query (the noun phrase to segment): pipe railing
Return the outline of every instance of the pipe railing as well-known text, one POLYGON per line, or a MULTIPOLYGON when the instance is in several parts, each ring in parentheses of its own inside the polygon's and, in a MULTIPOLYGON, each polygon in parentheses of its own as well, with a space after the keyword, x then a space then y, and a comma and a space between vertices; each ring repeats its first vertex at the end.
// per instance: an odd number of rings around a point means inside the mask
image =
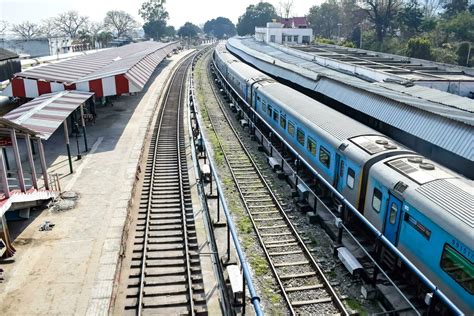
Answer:
MULTIPOLYGON (((424 284, 433 293, 432 302, 437 296, 455 315, 463 315, 463 312, 429 279, 402 253, 375 227, 342 195, 317 171, 285 140, 281 138, 278 139, 292 152, 294 156, 306 166, 308 170, 312 172, 331 192, 335 196, 339 199, 342 204, 348 209, 375 235, 377 240, 379 240, 403 262, 424 284)), ((248 104, 247 100, 243 99, 239 93, 232 87, 216 66, 214 60, 214 70, 218 73, 220 77, 248 109, 273 133, 278 136, 279 134, 252 106, 248 104)), ((247 116, 252 124, 255 124, 251 118, 247 116)))
MULTIPOLYGON (((207 155, 211 173, 215 180, 215 183, 217 187, 218 196, 218 200, 220 201, 226 221, 227 226, 233 241, 234 247, 239 260, 245 282, 243 286, 247 285, 249 292, 251 301, 256 315, 259 316, 264 315, 260 305, 260 298, 257 294, 253 282, 249 267, 243 251, 240 245, 240 243, 235 226, 234 226, 232 217, 225 197, 223 193, 224 192, 219 175, 218 175, 216 166, 213 158, 206 154, 207 155)), ((192 69, 192 73, 190 77, 190 95, 189 99, 190 105, 194 106, 195 121, 200 132, 203 148, 207 153, 208 144, 210 144, 209 139, 205 130, 199 127, 204 126, 199 110, 199 105, 198 100, 195 96, 194 82, 193 77, 194 73, 194 69, 192 69)), ((245 296, 244 294, 243 300, 245 300, 245 296)), ((194 59, 192 64, 194 65, 194 59)))

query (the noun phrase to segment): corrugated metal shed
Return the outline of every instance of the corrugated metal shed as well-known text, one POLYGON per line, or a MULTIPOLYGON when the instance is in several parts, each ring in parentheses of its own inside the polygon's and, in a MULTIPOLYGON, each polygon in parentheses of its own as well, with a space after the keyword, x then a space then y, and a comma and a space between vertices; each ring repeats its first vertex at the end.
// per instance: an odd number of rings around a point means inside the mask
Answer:
POLYGON ((19 58, 18 54, 14 52, 7 50, 3 48, 0 48, 0 61, 4 61, 5 60, 19 58))
POLYGON ((474 150, 472 143, 474 132, 474 101, 467 98, 424 87, 417 86, 408 88, 404 86, 392 83, 371 83, 352 76, 334 71, 318 65, 314 66, 306 60, 285 53, 271 46, 256 42, 252 39, 233 39, 227 41, 233 52, 252 63, 258 68, 264 68, 279 77, 281 73, 292 72, 291 76, 286 79, 318 92, 385 123, 471 161, 474 161, 474 150))
POLYGON ((97 97, 141 91, 158 64, 180 44, 176 42, 164 43, 148 41, 139 43, 131 44, 116 48, 104 50, 93 54, 81 56, 53 64, 48 64, 17 73, 3 93, 7 96, 34 98, 42 94, 66 90, 93 91, 97 97))
POLYGON ((63 91, 58 93, 46 94, 41 96, 31 101, 24 104, 5 115, 4 119, 33 131, 38 134, 42 139, 48 139, 72 112, 93 95, 93 93, 76 91, 63 91))

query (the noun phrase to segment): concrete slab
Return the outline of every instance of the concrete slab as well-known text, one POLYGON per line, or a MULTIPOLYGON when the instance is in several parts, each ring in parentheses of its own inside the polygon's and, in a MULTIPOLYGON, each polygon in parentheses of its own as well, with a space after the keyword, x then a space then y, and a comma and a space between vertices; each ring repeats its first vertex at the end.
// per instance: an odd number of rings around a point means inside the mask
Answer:
MULTIPOLYGON (((97 106, 98 117, 95 125, 87 126, 88 142, 92 149, 80 160, 74 159, 73 166, 75 173, 70 175, 63 138, 63 129, 58 130, 45 145, 49 172, 61 174, 61 187, 80 193, 77 205, 73 210, 55 213, 45 210, 35 218, 32 222, 16 239, 14 244, 18 252, 9 265, 2 265, 6 272, 6 280, 2 285, 0 296, 0 314, 6 315, 17 314, 106 315, 109 311, 110 299, 112 293, 123 228, 127 214, 128 202, 131 196, 137 167, 147 129, 162 87, 174 64, 189 52, 184 52, 165 61, 160 65, 144 91, 133 96, 122 97, 113 101, 113 106, 97 106), (56 225, 52 231, 40 232, 38 228, 47 219, 56 225)), ((76 139, 71 138, 72 152, 76 154, 76 139)), ((79 138, 80 151, 84 150, 83 138, 79 138)))

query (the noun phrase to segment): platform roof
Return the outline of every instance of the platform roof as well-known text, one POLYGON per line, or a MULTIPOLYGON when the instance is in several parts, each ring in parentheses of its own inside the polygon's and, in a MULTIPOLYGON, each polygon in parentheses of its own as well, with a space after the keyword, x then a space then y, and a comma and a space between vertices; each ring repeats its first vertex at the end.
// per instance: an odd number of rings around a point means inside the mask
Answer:
POLYGON ((48 139, 72 112, 93 95, 91 92, 71 91, 56 92, 58 93, 45 94, 31 101, 24 104, 5 115, 3 119, 8 121, 12 124, 18 125, 29 130, 33 131, 43 139, 48 139))
POLYGON ((93 54, 80 56, 56 63, 43 65, 16 74, 9 85, 2 94, 8 96, 34 98, 45 93, 49 93, 67 90, 93 91, 97 97, 141 91, 158 64, 174 49, 178 46, 178 42, 166 43, 147 41, 126 45, 121 47, 104 50, 93 54))
POLYGON ((233 38, 228 41, 228 48, 245 60, 260 69, 275 76, 285 78, 305 88, 316 91, 380 121, 414 136, 470 161, 474 161, 474 151, 472 147, 472 137, 474 129, 474 101, 468 98, 421 86, 409 86, 388 82, 368 82, 352 75, 336 71, 287 53, 281 49, 247 38, 233 38))

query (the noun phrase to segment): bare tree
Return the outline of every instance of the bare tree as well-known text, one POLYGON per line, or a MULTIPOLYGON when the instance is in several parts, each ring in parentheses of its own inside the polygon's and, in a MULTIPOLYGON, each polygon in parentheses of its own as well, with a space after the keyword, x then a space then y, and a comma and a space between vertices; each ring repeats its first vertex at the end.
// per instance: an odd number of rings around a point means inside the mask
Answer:
POLYGON ((364 10, 366 11, 369 21, 373 23, 375 27, 377 42, 382 43, 388 31, 390 31, 395 21, 402 4, 402 0, 365 0, 364 10))
POLYGON ((123 11, 112 10, 107 12, 104 21, 104 26, 115 32, 117 37, 122 37, 120 36, 127 35, 131 31, 139 25, 137 23, 131 15, 123 11))
POLYGON ((58 27, 57 29, 55 18, 48 18, 41 21, 41 26, 43 34, 47 39, 50 39, 56 37, 60 35, 59 32, 58 27))
POLYGON ((96 22, 92 22, 89 26, 89 30, 88 30, 92 38, 92 40, 91 38, 93 48, 96 48, 96 42, 98 42, 99 34, 104 30, 104 26, 102 23, 96 22))
POLYGON ((9 24, 8 22, 4 20, 0 20, 0 34, 3 38, 3 36, 5 33, 5 32, 8 28, 9 24))
POLYGON ((291 13, 292 13, 294 2, 294 0, 287 0, 285 1, 280 1, 279 4, 279 13, 280 17, 287 19, 290 18, 291 13))
POLYGON ((446 1, 444 0, 424 0, 424 8, 423 12, 425 17, 430 18, 435 16, 441 8, 442 6, 446 1))
POLYGON ((58 30, 63 34, 73 39, 77 38, 78 31, 81 29, 86 28, 89 18, 85 16, 80 16, 77 11, 69 11, 59 15, 55 20, 55 24, 58 30))
POLYGON ((43 34, 42 33, 41 29, 37 24, 28 21, 18 24, 13 24, 11 28, 11 31, 17 35, 19 37, 24 40, 31 40, 39 37, 43 34))

